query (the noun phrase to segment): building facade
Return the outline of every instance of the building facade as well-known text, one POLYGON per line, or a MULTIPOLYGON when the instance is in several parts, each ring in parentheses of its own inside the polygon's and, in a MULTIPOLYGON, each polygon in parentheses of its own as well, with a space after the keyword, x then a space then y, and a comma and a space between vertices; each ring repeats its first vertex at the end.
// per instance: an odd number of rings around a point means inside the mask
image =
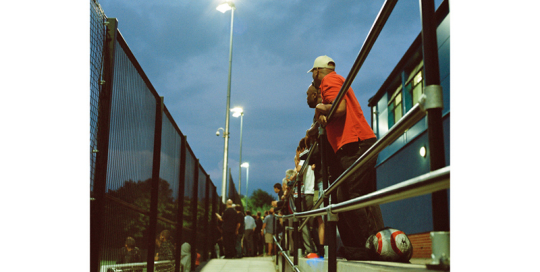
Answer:
MULTIPOLYGON (((373 130, 379 139, 383 137, 393 125, 409 111, 417 102, 419 97, 423 94, 424 82, 424 69, 422 55, 422 38, 420 33, 374 96, 368 100, 371 111, 371 120, 373 130)), ((430 155, 427 126, 427 117, 424 117, 379 154, 376 167, 377 175, 377 189, 379 190, 426 173, 430 172, 430 155)), ((410 236, 413 243, 415 253, 412 257, 429 258, 431 251, 429 236, 429 232, 433 230, 431 194, 381 205, 385 225, 402 230, 410 236)), ((443 122, 445 154, 446 165, 450 165, 450 17, 448 1, 443 1, 436 12, 438 50, 440 73, 440 80, 443 91, 443 122)))

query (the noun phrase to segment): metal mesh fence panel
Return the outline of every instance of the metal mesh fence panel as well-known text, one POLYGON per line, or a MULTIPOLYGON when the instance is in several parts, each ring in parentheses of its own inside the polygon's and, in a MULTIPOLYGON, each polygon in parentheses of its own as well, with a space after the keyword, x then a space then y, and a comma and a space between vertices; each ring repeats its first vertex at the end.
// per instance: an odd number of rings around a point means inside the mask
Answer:
POLYGON ((208 234, 209 235, 207 241, 208 245, 208 249, 209 249, 211 253, 210 258, 216 257, 215 248, 213 247, 217 244, 218 231, 216 227, 215 214, 220 212, 217 209, 216 201, 217 197, 216 188, 211 181, 209 188, 209 210, 207 220, 209 221, 208 234))
POLYGON ((149 216, 136 211, 125 206, 110 198, 107 198, 105 204, 104 217, 106 224, 106 230, 104 233, 104 241, 101 256, 101 265, 108 265, 120 263, 122 251, 128 237, 132 237, 135 241, 135 245, 140 251, 140 262, 146 262, 147 244, 149 238, 149 234, 147 228, 149 220, 149 216))
POLYGON ((192 209, 191 202, 192 204, 195 175, 195 167, 196 159, 192 152, 190 148, 187 148, 186 153, 186 159, 185 172, 186 172, 184 188, 184 203, 183 226, 183 234, 182 241, 191 241, 192 234, 193 228, 192 209))
MULTIPOLYGON (((148 250, 148 241, 154 237, 154 233, 148 233, 150 204, 152 185, 152 176, 153 148, 155 129, 156 96, 148 87, 130 57, 129 48, 122 42, 116 41, 115 66, 113 85, 106 187, 107 206, 104 212, 104 229, 103 252, 113 252, 124 245, 126 237, 134 237, 143 250, 148 250)), ((102 255, 102 261, 115 261, 115 256, 109 255, 102 255)), ((143 260, 146 260, 146 255, 142 255, 143 260)), ((164 180, 160 180, 161 185, 164 180)))
POLYGON ((207 239, 205 231, 205 227, 207 223, 207 211, 205 206, 206 196, 206 190, 207 176, 202 167, 199 167, 198 186, 197 217, 197 234, 196 238, 197 248, 201 254, 204 247, 204 243, 205 239, 207 239))
POLYGON ((231 174, 229 172, 229 182, 228 199, 232 200, 234 204, 241 205, 242 205, 241 199, 235 187, 234 181, 231 174))
POLYGON ((115 57, 115 69, 111 113, 111 117, 107 177, 107 190, 115 190, 125 185, 127 181, 141 182, 152 178, 153 146, 154 140, 156 101, 155 97, 139 74, 137 70, 118 42, 115 57))
POLYGON ((158 215, 170 220, 177 221, 179 181, 181 159, 180 156, 182 139, 174 124, 174 121, 169 118, 168 114, 164 111, 163 115, 162 134, 160 168, 160 178, 164 181, 160 185, 158 199, 158 215))
POLYGON ((196 168, 197 160, 191 148, 186 144, 186 159, 182 162, 182 134, 165 106, 162 117, 159 179, 157 190, 157 227, 153 228, 154 217, 150 209, 154 189, 152 176, 154 164, 154 143, 156 135, 156 108, 159 97, 119 32, 115 41, 114 60, 114 70, 112 80, 110 119, 98 124, 100 113, 100 100, 103 92, 101 82, 105 75, 103 73, 106 31, 105 23, 107 18, 96 0, 91 0, 90 97, 91 104, 90 133, 90 155, 91 171, 90 180, 91 194, 94 194, 94 176, 106 178, 96 180, 96 188, 100 187, 100 196, 95 198, 102 204, 93 214, 103 219, 103 224, 97 224, 95 228, 101 237, 98 241, 99 254, 93 255, 91 260, 96 260, 102 268, 106 265, 117 267, 128 237, 135 239, 135 245, 140 251, 141 263, 147 262, 147 254, 151 250, 159 253, 160 235, 165 229, 170 232, 170 242, 178 249, 182 246, 178 242, 194 241, 190 238, 197 234, 196 248, 201 249, 208 236, 201 228, 211 219, 210 207, 205 207, 207 182, 212 191, 216 190, 202 167, 196 168), (106 169, 99 167, 101 175, 96 175, 96 154, 104 154, 107 159, 106 169), (98 139, 98 126, 102 128, 102 132, 109 128, 109 139, 98 139), (100 153, 93 153, 99 143, 108 142, 108 150, 99 150, 100 153), (183 201, 183 222, 177 222, 178 218, 179 201, 183 201), (185 182, 181 184, 181 165, 185 163, 185 182), (182 227, 182 237, 178 237, 177 227, 182 227), (182 186, 184 196, 178 195, 182 186), (194 229, 198 222, 198 230, 194 229), (152 248, 155 241, 156 248, 152 248), (193 201, 196 196, 198 201, 193 201))
POLYGON ((90 3, 90 104, 91 102, 90 109, 90 190, 93 191, 96 155, 92 150, 97 150, 97 139, 99 107, 99 96, 101 88, 100 80, 101 82, 103 59, 103 47, 105 39, 106 28, 104 24, 106 17, 99 4, 95 0, 91 0, 90 3))

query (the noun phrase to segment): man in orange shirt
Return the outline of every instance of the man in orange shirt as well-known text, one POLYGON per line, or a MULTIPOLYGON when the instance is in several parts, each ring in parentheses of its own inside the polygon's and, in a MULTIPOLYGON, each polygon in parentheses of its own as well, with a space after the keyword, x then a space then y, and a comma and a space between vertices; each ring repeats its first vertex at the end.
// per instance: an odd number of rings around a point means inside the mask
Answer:
MULTIPOLYGON (((348 168, 377 141, 376 137, 366 119, 352 89, 348 89, 329 122, 326 117, 345 80, 344 78, 335 72, 335 63, 329 56, 320 56, 315 60, 313 68, 307 72, 312 72, 315 87, 320 86, 322 101, 315 108, 315 117, 318 123, 326 129, 328 141, 332 147, 338 161, 336 170, 341 173, 348 168)), ((365 242, 369 236, 385 226, 384 225, 378 204, 373 206, 342 213, 338 222, 341 239, 346 247, 360 248, 360 252, 365 249, 365 242)), ((376 158, 365 165, 339 186, 337 193, 337 199, 338 203, 376 191, 376 181, 375 170, 376 158)))

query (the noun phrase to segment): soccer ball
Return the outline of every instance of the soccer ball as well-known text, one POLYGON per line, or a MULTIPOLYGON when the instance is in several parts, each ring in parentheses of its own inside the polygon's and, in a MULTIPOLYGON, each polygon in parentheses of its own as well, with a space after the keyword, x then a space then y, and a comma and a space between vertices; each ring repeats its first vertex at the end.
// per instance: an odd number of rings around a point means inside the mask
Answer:
POLYGON ((413 250, 412 244, 406 234, 399 230, 391 228, 386 228, 369 237, 366 242, 366 247, 375 258, 382 261, 408 262, 412 256, 413 250))

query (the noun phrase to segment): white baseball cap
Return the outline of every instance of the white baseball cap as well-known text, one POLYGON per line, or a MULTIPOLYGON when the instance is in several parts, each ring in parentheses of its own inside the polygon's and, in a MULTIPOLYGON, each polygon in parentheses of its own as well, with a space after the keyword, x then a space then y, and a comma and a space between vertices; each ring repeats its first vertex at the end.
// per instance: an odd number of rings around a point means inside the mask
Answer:
POLYGON ((324 56, 320 56, 315 59, 313 68, 312 68, 306 73, 309 73, 313 71, 313 69, 318 68, 329 68, 333 69, 336 67, 328 64, 331 62, 335 64, 335 63, 333 59, 325 55, 324 56))

